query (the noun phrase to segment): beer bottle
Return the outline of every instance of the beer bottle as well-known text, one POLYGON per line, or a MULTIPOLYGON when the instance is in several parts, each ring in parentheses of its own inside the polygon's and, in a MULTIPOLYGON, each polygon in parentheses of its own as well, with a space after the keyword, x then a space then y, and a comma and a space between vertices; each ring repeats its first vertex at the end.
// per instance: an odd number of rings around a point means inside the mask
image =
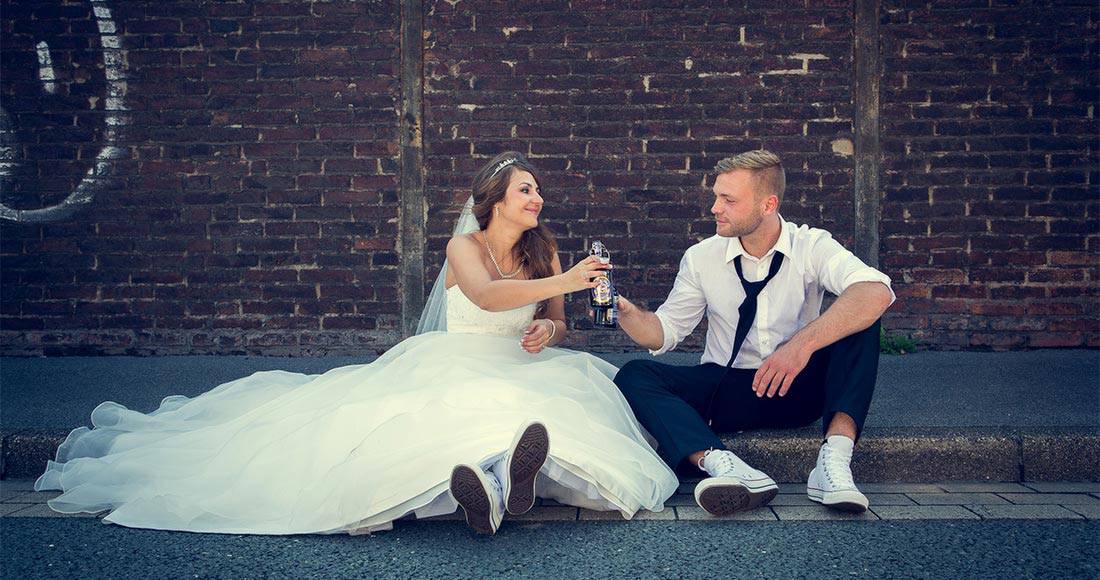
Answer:
MULTIPOLYGON (((601 273, 596 279, 597 285, 589 290, 590 294, 590 304, 593 314, 593 324, 598 327, 615 328, 617 324, 617 306, 616 301, 617 295, 614 286, 610 269, 601 273)), ((590 254, 598 257, 603 264, 610 264, 610 254, 606 247, 599 241, 593 241, 591 247, 590 254)))

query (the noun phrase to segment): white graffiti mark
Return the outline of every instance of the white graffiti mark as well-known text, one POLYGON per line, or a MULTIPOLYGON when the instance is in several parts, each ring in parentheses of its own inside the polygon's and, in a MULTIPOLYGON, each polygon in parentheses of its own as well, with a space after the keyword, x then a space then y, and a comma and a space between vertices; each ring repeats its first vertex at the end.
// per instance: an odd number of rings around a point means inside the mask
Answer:
POLYGON ((0 179, 8 175, 12 174, 17 164, 14 160, 15 158, 15 150, 14 143, 16 142, 15 133, 12 129, 11 125, 7 112, 0 106, 0 179))
MULTIPOLYGON (((109 183, 109 171, 114 160, 125 158, 127 150, 119 145, 123 127, 129 122, 125 112, 127 56, 116 33, 117 29, 109 9, 103 0, 90 0, 95 16, 99 33, 106 78, 105 121, 104 144, 96 156, 94 162, 78 185, 63 201, 51 207, 27 210, 17 210, 0 203, 0 219, 29 223, 55 221, 67 218, 91 202, 97 189, 109 183)), ((0 181, 13 174, 15 163, 14 146, 14 134, 7 113, 0 106, 0 181)), ((40 66, 39 74, 46 91, 52 92, 49 87, 53 80, 53 70, 48 51, 48 46, 43 42, 37 45, 40 66), (43 73, 43 66, 48 66, 48 79, 43 73), (47 54, 43 60, 43 48, 47 54)))
POLYGON ((48 43, 42 41, 36 46, 39 65, 38 74, 44 90, 49 93, 54 94, 57 89, 55 81, 55 75, 49 51, 48 43))

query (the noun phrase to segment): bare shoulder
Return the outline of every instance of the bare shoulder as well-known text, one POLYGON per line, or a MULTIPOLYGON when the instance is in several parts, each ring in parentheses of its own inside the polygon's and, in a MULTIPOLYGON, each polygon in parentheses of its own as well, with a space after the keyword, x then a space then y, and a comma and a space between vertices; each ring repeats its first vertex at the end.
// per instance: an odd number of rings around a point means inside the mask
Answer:
POLYGON ((480 245, 474 233, 455 235, 448 242, 446 251, 449 260, 461 255, 469 255, 472 253, 476 253, 480 250, 480 245))

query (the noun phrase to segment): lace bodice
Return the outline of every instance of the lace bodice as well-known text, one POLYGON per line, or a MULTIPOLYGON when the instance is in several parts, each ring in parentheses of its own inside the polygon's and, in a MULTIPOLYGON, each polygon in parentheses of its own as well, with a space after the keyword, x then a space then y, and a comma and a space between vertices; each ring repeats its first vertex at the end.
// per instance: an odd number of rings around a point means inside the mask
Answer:
POLYGON ((537 309, 537 304, 532 304, 501 312, 492 312, 481 309, 475 304, 460 290, 459 285, 455 285, 447 289, 447 332, 459 332, 501 336, 521 336, 526 328, 530 324, 537 309))

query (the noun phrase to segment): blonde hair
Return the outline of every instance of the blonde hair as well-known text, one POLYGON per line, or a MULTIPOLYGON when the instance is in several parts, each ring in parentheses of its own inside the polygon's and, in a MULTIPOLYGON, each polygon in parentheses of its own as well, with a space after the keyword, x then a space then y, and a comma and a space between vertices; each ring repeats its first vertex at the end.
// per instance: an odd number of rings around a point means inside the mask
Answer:
POLYGON ((715 170, 719 175, 737 170, 748 170, 753 173, 757 197, 774 194, 781 202, 785 189, 785 172, 778 156, 770 151, 762 149, 746 152, 720 160, 716 165, 715 170))

